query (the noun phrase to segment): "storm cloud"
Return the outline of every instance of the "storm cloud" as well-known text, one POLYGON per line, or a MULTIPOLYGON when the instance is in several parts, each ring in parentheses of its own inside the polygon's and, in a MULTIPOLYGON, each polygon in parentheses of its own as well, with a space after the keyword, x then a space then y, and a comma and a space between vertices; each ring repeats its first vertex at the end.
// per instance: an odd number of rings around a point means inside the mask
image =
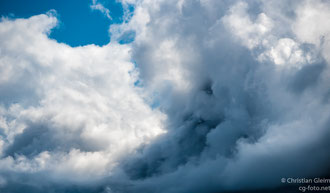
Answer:
POLYGON ((111 43, 101 47, 94 45, 72 47, 49 38, 50 31, 59 23, 53 11, 24 19, 1 18, 0 27, 0 151, 0 190, 4 192, 30 192, 169 193, 262 192, 299 192, 296 188, 287 187, 281 182, 281 178, 308 178, 329 176, 330 162, 330 67, 330 4, 326 1, 265 1, 169 0, 145 1, 122 0, 124 23, 110 25, 111 43), (129 8, 133 6, 135 11, 130 15, 129 8))

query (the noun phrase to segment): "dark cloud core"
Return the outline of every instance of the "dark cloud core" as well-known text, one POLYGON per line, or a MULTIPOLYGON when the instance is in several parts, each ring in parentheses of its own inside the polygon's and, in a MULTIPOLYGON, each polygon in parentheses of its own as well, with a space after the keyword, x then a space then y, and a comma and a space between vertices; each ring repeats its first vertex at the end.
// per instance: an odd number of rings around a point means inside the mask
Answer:
MULTIPOLYGON (((297 184, 282 183, 281 178, 329 178, 330 148, 330 106, 329 102, 330 58, 330 26, 326 19, 330 17, 330 3, 323 1, 262 1, 171 0, 147 1, 121 0, 122 6, 129 14, 133 5, 134 15, 124 15, 124 23, 110 26, 111 37, 116 40, 102 47, 91 45, 74 48, 49 39, 50 30, 57 25, 57 19, 50 13, 34 16, 30 18, 10 20, 3 18, 0 24, 0 77, 0 192, 33 192, 156 193, 282 192, 299 192, 297 184)), ((102 8, 102 2, 93 1, 102 8)))

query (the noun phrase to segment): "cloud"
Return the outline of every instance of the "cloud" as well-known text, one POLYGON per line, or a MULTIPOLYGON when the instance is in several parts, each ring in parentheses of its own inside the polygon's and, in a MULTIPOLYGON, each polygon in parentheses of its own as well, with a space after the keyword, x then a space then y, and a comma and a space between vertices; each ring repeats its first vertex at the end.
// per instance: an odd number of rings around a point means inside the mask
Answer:
POLYGON ((329 39, 330 27, 329 23, 324 23, 321 25, 317 25, 318 21, 322 21, 329 17, 329 13, 330 5, 328 2, 318 1, 314 2, 310 1, 306 1, 306 2, 298 7, 297 12, 297 19, 292 26, 292 30, 300 41, 306 43, 312 44, 323 51, 320 51, 329 64, 329 50, 330 48, 329 43, 329 39), (309 26, 308 28, 305 26, 309 26))
POLYGON ((121 193, 128 192, 190 193, 211 192, 253 192, 257 191, 274 192, 288 191, 292 189, 281 183, 281 178, 308 178, 328 176, 330 155, 329 142, 329 57, 327 40, 329 36, 326 20, 330 7, 326 1, 247 1, 218 1, 214 0, 190 1, 146 1, 121 1, 124 7, 130 5, 134 6, 134 14, 121 24, 111 25, 109 30, 114 41, 102 47, 91 45, 72 48, 47 37, 58 21, 54 16, 45 14, 34 16, 28 19, 2 20, 0 26, 1 49, 0 110, 0 145, 1 149, 0 172, 0 189, 9 192, 19 192, 23 189, 33 192, 68 192, 72 191, 121 193))
POLYGON ((90 7, 92 10, 97 10, 101 12, 103 14, 109 19, 112 20, 112 17, 110 15, 110 10, 104 7, 104 5, 103 5, 96 0, 93 0, 92 2, 92 6, 91 4, 90 7))
MULTIPOLYGON (((327 175, 329 153, 325 136, 329 136, 328 127, 329 116, 328 103, 323 101, 327 96, 328 64, 315 43, 301 41, 292 28, 302 17, 293 17, 301 11, 301 6, 293 2, 289 10, 281 9, 286 6, 284 1, 277 3, 276 10, 268 11, 268 7, 276 2, 247 2, 185 1, 178 6, 175 2, 163 1, 153 4, 146 1, 141 3, 131 21, 131 28, 136 29, 137 35, 132 56, 139 65, 142 81, 163 111, 168 115, 168 133, 160 139, 145 147, 142 154, 133 159, 129 156, 127 163, 123 164, 135 185, 131 192, 197 192, 240 191, 253 190, 265 188, 269 190, 281 186, 280 178, 289 176, 306 177, 327 175), (135 19, 146 18, 146 28, 136 27, 135 19), (282 18, 274 17, 275 13, 282 13, 282 18)), ((321 17, 311 19, 319 22, 323 21, 321 17)), ((306 9, 313 9, 314 5, 306 9)))
POLYGON ((24 184, 30 187, 38 186, 38 181, 32 180, 41 176, 48 176, 44 183, 51 183, 71 182, 80 183, 89 182, 91 178, 96 180, 110 175, 122 155, 134 151, 136 147, 147 143, 156 136, 163 132, 163 121, 166 116, 157 110, 152 110, 145 101, 142 89, 134 86, 134 82, 138 81, 138 72, 131 60, 130 47, 114 43, 101 47, 94 45, 73 48, 69 46, 48 38, 50 31, 57 23, 57 19, 48 13, 25 19, 18 19, 12 20, 3 18, 0 24, 1 50, 1 68, 2 78, 0 83, 1 93, 0 119, 1 127, 1 155, 0 166, 1 176, 8 181, 8 186, 3 190, 11 190, 10 184, 24 184), (21 179, 21 175, 28 176, 32 181, 21 179))

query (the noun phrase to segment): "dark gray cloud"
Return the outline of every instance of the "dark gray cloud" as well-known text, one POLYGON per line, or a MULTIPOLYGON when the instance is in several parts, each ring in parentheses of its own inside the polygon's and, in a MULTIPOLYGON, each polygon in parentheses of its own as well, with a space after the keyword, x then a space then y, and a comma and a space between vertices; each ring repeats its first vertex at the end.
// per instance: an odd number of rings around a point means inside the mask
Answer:
POLYGON ((318 64, 315 64, 307 66, 304 66, 303 68, 296 72, 297 73, 293 76, 292 81, 290 85, 290 88, 295 92, 302 92, 310 87, 312 87, 316 85, 321 75, 321 74, 326 66, 326 63, 322 63, 318 64))
MULTIPOLYGON (((276 11, 283 14, 281 18, 272 18, 275 11, 268 13, 268 6, 275 2, 221 3, 210 1, 185 1, 177 12, 175 2, 161 2, 156 12, 152 6, 144 5, 149 9, 150 19, 144 40, 136 42, 134 52, 135 60, 140 66, 141 76, 147 87, 157 91, 157 100, 161 101, 160 107, 168 116, 168 133, 143 149, 142 153, 133 160, 130 155, 123 166, 130 178, 136 182, 136 191, 157 192, 191 192, 251 191, 264 190, 280 192, 284 189, 272 189, 281 186, 280 178, 289 176, 307 177, 328 175, 329 150, 325 137, 330 135, 327 126, 329 115, 321 99, 325 96, 325 81, 328 77, 328 64, 321 55, 313 56, 315 50, 306 48, 304 44, 295 38, 286 22, 294 25, 298 5, 293 3, 286 9, 276 11), (212 10, 219 11, 213 14, 212 10), (310 59, 304 57, 316 57, 310 59), (267 59, 262 58, 267 55, 267 59)), ((288 2, 282 2, 275 6, 279 8, 288 2)))

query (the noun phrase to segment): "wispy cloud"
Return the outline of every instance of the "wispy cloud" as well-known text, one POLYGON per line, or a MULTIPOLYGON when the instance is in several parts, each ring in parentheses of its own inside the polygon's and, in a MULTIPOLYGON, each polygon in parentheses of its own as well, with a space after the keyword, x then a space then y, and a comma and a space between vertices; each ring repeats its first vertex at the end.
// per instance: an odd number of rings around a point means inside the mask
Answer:
POLYGON ((92 0, 92 5, 90 5, 91 9, 93 10, 97 10, 104 14, 108 19, 112 20, 112 17, 110 15, 110 10, 104 7, 104 5, 100 3, 96 0, 92 0))

